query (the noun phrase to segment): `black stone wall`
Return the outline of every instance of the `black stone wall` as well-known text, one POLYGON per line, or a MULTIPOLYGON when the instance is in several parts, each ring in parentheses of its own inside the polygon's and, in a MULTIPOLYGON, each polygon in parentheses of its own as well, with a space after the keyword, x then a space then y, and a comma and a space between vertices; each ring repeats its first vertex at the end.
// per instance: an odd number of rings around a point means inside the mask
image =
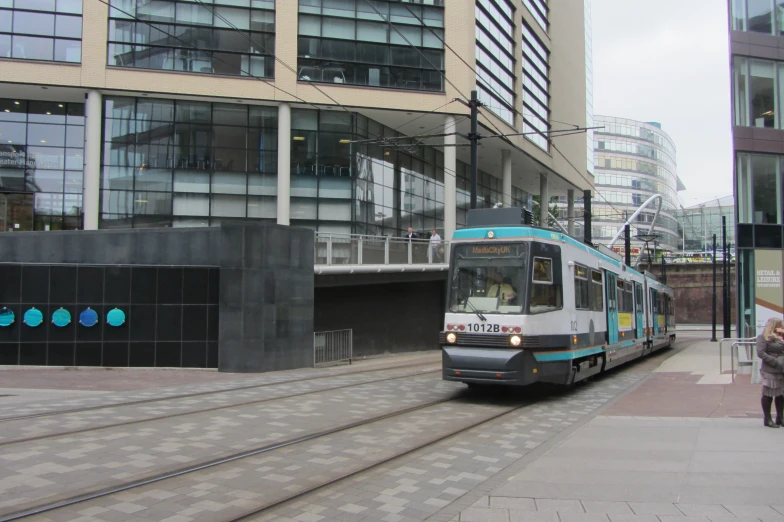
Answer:
POLYGON ((0 364, 10 365, 99 366, 128 367, 216 367, 218 362, 218 313, 219 268, 178 267, 4 264, 0 266, 0 306, 12 310, 16 319, 12 326, 0 328, 0 364), (42 311, 44 320, 40 326, 32 327, 23 323, 24 313, 32 308, 42 311), (52 313, 62 308, 71 314, 71 323, 60 328, 52 322, 52 313), (90 327, 79 324, 79 315, 88 307, 98 314, 98 323, 90 327), (115 308, 124 311, 126 318, 125 323, 116 327, 108 325, 107 313, 115 308))
POLYGON ((217 367, 223 371, 271 371, 311 366, 313 346, 313 232, 308 230, 243 222, 222 224, 220 228, 0 233, 0 306, 13 310, 17 320, 12 326, 0 329, 0 364, 217 367), (35 329, 22 324, 23 313, 33 306, 43 313, 44 322, 35 329), (79 314, 88 306, 98 313, 100 322, 90 329, 78 324, 79 314), (126 313, 126 323, 119 328, 106 325, 106 312, 117 307, 126 313), (71 313, 72 323, 62 328, 52 325, 52 313, 62 307, 71 313))
POLYGON ((220 240, 221 255, 220 322, 220 371, 247 372, 278 370, 306 367, 313 365, 314 233, 309 230, 277 226, 264 226, 239 223, 221 227, 220 240))

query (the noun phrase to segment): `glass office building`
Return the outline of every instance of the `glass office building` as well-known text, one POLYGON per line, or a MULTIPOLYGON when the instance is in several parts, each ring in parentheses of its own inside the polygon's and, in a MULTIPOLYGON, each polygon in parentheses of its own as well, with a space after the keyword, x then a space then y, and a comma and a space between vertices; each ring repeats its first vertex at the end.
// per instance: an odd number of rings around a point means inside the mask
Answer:
MULTIPOLYGON (((593 125, 605 127, 595 132, 594 168, 597 193, 593 201, 593 237, 596 242, 608 244, 626 220, 644 203, 652 196, 659 194, 663 195, 662 209, 654 228, 658 250, 673 251, 679 249, 681 242, 676 214, 678 207, 677 192, 683 188, 676 172, 676 149, 672 140, 657 123, 647 123, 621 118, 596 115, 593 125)), ((656 211, 657 203, 653 203, 640 213, 632 224, 632 236, 648 232, 656 211)), ((633 250, 645 246, 642 241, 633 239, 633 250)), ((623 244, 615 243, 619 248, 623 244)))
POLYGON ((769 317, 782 317, 784 306, 781 281, 783 265, 784 232, 782 228, 782 176, 784 172, 784 123, 781 119, 782 93, 784 89, 784 63, 776 49, 784 45, 784 13, 779 2, 771 0, 729 0, 730 16, 729 34, 731 62, 733 156, 735 197, 734 201, 735 233, 737 248, 738 315, 735 319, 739 336, 757 335, 769 317))
POLYGON ((722 216, 726 220, 726 236, 728 244, 734 247, 736 243, 735 236, 735 228, 734 197, 730 195, 680 209, 677 213, 677 220, 682 232, 682 250, 689 252, 703 252, 712 251, 713 245, 713 234, 717 239, 717 250, 722 247, 722 216))
MULTIPOLYGON (((470 201, 469 157, 464 136, 469 131, 468 108, 454 100, 467 100, 475 88, 481 101, 480 134, 511 136, 484 141, 480 152, 477 201, 480 208, 515 205, 529 208, 542 178, 552 179, 550 194, 583 193, 589 173, 556 168, 548 137, 552 113, 583 127, 591 119, 590 74, 584 69, 590 37, 589 8, 552 5, 545 0, 475 0, 469 7, 438 0, 213 0, 110 0, 106 3, 77 0, 0 0, 0 229, 4 231, 215 226, 227 220, 255 220, 310 228, 319 232, 400 235, 410 226, 422 234, 436 228, 444 236, 465 223, 470 201), (549 87, 552 80, 586 78, 585 103, 555 97, 549 87), (566 31, 576 21, 587 30, 576 35, 566 31), (556 39, 564 60, 552 60, 556 39), (474 65, 462 62, 463 56, 475 56, 474 65)), ((574 165, 586 165, 583 148, 564 147, 564 153, 574 165)))

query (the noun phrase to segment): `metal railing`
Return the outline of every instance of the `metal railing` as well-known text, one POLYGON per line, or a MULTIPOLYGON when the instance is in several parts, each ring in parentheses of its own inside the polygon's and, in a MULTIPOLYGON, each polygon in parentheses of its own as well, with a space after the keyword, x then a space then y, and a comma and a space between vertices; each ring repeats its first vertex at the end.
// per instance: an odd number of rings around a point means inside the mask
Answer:
POLYGON ((743 365, 753 364, 753 355, 749 353, 749 347, 756 345, 756 342, 739 341, 733 343, 730 348, 731 366, 731 379, 733 384, 734 382, 736 373, 735 366, 735 360, 737 355, 738 363, 738 371, 740 370, 740 366, 743 365), (742 346, 746 352, 744 355, 744 362, 741 361, 739 352, 742 346))
POLYGON ((351 364, 353 357, 353 329, 342 330, 318 332, 314 332, 314 367, 320 364, 347 361, 351 364))
POLYGON ((344 234, 322 233, 317 232, 315 236, 315 265, 319 266, 364 265, 412 265, 427 266, 434 265, 438 268, 448 263, 449 249, 449 241, 441 240, 436 243, 426 239, 412 239, 383 236, 374 236, 354 234, 344 234))
MULTIPOLYGON (((720 374, 723 374, 723 346, 725 342, 742 343, 747 343, 756 342, 755 336, 750 338, 724 338, 719 341, 719 347, 720 369, 720 374)), ((731 360, 731 364, 734 365, 734 360, 732 357, 732 345, 730 351, 731 360)))

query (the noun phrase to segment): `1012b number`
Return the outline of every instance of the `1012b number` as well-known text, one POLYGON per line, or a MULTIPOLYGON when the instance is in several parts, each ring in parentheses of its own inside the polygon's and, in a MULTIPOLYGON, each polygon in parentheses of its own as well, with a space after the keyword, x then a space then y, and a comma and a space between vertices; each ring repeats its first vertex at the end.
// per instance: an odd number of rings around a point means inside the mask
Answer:
POLYGON ((467 327, 469 331, 473 332, 496 333, 500 333, 500 325, 494 324, 489 324, 484 323, 480 324, 468 324, 467 327))

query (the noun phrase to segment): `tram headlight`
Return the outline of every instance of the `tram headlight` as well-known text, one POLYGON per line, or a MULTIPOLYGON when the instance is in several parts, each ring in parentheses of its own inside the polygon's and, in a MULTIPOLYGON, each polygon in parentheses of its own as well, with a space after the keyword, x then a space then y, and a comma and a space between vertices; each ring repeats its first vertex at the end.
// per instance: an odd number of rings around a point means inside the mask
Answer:
POLYGON ((456 335, 453 333, 448 333, 446 336, 446 341, 450 344, 454 344, 456 341, 456 335))
POLYGON ((515 347, 519 347, 521 344, 522 340, 520 336, 518 335, 514 335, 510 337, 510 342, 511 346, 515 347))

